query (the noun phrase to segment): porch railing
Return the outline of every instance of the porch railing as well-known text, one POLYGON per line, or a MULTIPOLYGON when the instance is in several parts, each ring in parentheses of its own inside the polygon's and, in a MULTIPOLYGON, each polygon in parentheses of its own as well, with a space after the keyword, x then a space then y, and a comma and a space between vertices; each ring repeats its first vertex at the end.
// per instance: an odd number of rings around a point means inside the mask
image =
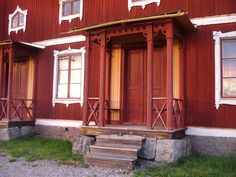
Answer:
MULTIPOLYGON (((162 127, 166 129, 167 129, 166 123, 167 113, 167 98, 165 97, 155 97, 152 99, 153 111, 153 116, 152 129, 156 127, 162 127)), ((173 123, 175 128, 181 128, 183 127, 184 111, 184 100, 182 99, 174 98, 173 101, 173 123)))
MULTIPOLYGON (((34 119, 33 114, 33 99, 12 99, 10 103, 10 119, 14 119, 27 120, 32 120, 34 119)), ((7 118, 8 118, 7 111, 7 98, 0 98, 0 119, 7 118)))

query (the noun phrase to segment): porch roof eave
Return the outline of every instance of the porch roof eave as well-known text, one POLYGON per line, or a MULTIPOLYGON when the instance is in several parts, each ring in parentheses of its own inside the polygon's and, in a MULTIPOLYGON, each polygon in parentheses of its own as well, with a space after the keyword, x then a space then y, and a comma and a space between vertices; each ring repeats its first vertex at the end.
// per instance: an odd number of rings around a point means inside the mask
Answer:
POLYGON ((14 45, 12 46, 17 45, 15 46, 19 45, 29 48, 39 49, 43 50, 41 49, 45 49, 45 46, 33 44, 21 41, 11 40, 6 40, 4 41, 0 41, 0 47, 3 46, 10 45, 14 45))
POLYGON ((143 17, 137 18, 125 19, 116 21, 112 21, 104 23, 94 25, 81 28, 77 27, 73 28, 70 30, 66 32, 62 32, 62 34, 79 33, 83 34, 84 33, 91 30, 100 29, 104 28, 109 27, 127 24, 131 24, 141 22, 159 20, 172 19, 176 21, 183 29, 186 33, 187 32, 195 31, 196 29, 195 25, 193 24, 187 15, 187 12, 184 12, 180 10, 175 10, 177 11, 173 11, 159 14, 152 16, 143 17))

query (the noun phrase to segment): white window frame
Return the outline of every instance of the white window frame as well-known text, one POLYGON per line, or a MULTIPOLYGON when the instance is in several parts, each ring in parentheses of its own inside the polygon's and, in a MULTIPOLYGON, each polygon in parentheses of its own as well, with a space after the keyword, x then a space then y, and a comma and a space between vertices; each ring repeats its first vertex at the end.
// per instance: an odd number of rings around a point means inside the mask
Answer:
POLYGON ((84 47, 82 47, 79 49, 71 49, 70 47, 66 50, 61 51, 55 50, 54 51, 54 63, 53 80, 53 94, 52 103, 54 107, 56 103, 66 104, 67 108, 68 107, 70 103, 71 104, 79 103, 81 106, 82 108, 83 104, 83 100, 84 86, 84 72, 85 54, 86 52, 84 47), (61 56, 69 55, 73 55, 71 54, 81 54, 82 58, 82 65, 81 82, 80 99, 76 99, 72 98, 67 99, 57 98, 58 76, 58 61, 61 56))
POLYGON ((26 29, 26 20, 27 12, 29 11, 25 10, 22 10, 18 5, 16 9, 12 14, 9 14, 9 19, 8 32, 9 36, 10 34, 10 33, 15 31, 17 34, 19 30, 23 29, 24 33, 26 29), (14 28, 12 28, 12 21, 13 17, 18 13, 19 13, 23 15, 24 17, 23 22, 23 26, 18 27, 14 28))
POLYGON ((132 7, 137 6, 142 6, 143 10, 145 7, 145 6, 151 3, 157 3, 158 7, 160 5, 161 1, 162 0, 145 0, 138 2, 132 2, 132 0, 128 0, 128 7, 129 11, 130 11, 132 7))
POLYGON ((69 0, 59 0, 59 23, 60 25, 62 21, 66 21, 66 20, 70 22, 73 20, 71 19, 80 18, 80 20, 82 20, 83 14, 83 0, 80 0, 80 13, 66 16, 63 16, 63 3, 69 0))
POLYGON ((213 31, 213 38, 215 41, 215 105, 216 109, 220 109, 219 108, 221 104, 236 105, 236 98, 222 98, 221 95, 222 90, 221 89, 221 52, 221 39, 226 39, 234 37, 236 38, 236 31, 229 32, 225 33, 223 33, 220 31, 213 31))

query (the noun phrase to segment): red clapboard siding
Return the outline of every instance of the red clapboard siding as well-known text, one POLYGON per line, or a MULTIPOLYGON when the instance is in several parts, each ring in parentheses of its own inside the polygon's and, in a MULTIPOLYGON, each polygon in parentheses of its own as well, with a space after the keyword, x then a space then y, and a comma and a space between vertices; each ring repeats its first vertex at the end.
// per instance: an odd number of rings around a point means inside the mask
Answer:
POLYGON ((236 12, 236 0, 197 0, 193 1, 189 0, 162 0, 159 8, 155 3, 147 5, 145 9, 143 9, 140 7, 133 7, 129 13, 128 8, 128 0, 84 0, 84 8, 83 19, 76 18, 70 23, 67 21, 63 21, 61 25, 59 23, 59 0, 53 0, 12 0, 10 1, 4 1, 6 4, 5 8, 3 9, 5 16, 0 17, 4 22, 4 38, 6 39, 11 38, 31 42, 36 41, 63 36, 61 33, 67 31, 72 28, 77 27, 83 27, 106 22, 109 21, 138 17, 154 15, 160 13, 164 13, 169 11, 178 10, 180 9, 187 12, 191 18, 196 17, 215 15, 234 13, 236 12), (8 36, 8 15, 14 12, 17 6, 18 4, 23 10, 28 9, 27 22, 26 32, 19 31, 18 34, 12 33, 11 32, 11 36, 8 36))
POLYGON ((236 24, 219 25, 200 27, 198 28, 197 32, 185 35, 185 54, 186 62, 185 77, 186 81, 185 85, 186 107, 186 119, 187 125, 194 126, 216 127, 220 127, 235 128, 236 124, 236 118, 235 120, 236 110, 234 106, 221 105, 218 111, 215 107, 215 85, 214 46, 214 42, 212 32, 215 31, 220 31, 224 32, 233 31, 236 29, 236 24))
POLYGON ((72 104, 67 107, 63 104, 56 104, 54 108, 52 104, 53 72, 53 65, 54 59, 53 54, 53 50, 64 50, 68 49, 69 45, 72 48, 79 48, 83 46, 85 44, 81 43, 80 44, 76 44, 64 45, 49 47, 46 51, 39 54, 36 59, 38 67, 37 72, 36 81, 37 79, 36 86, 36 94, 35 94, 37 102, 36 103, 36 111, 35 113, 37 118, 51 118, 64 119, 75 120, 82 119, 82 110, 80 104, 72 104))

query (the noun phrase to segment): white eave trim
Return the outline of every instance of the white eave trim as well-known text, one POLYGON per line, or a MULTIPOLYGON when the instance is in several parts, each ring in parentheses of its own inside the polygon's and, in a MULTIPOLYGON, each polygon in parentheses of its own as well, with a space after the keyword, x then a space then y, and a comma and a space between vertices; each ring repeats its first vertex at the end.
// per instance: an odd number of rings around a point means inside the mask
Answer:
POLYGON ((128 0, 128 7, 129 11, 130 11, 132 7, 136 6, 140 6, 144 9, 146 5, 150 4, 151 3, 155 3, 159 6, 161 2, 161 0, 145 0, 134 2, 132 0, 128 0))
POLYGON ((19 41, 16 42, 22 44, 36 48, 43 49, 45 49, 45 46, 41 45, 38 45, 25 42, 19 41))
POLYGON ((74 36, 65 37, 46 40, 35 42, 31 43, 35 45, 46 46, 51 46, 65 44, 79 42, 84 42, 86 38, 84 35, 76 35, 74 36))
POLYGON ((228 14, 213 16, 209 16, 196 18, 192 18, 191 21, 195 26, 202 26, 209 25, 220 24, 231 23, 235 23, 236 21, 236 13, 232 13, 234 14, 228 14))
POLYGON ((185 134, 188 135, 195 136, 199 136, 216 137, 223 137, 236 138, 236 129, 219 128, 213 128, 197 127, 187 127, 185 134))

